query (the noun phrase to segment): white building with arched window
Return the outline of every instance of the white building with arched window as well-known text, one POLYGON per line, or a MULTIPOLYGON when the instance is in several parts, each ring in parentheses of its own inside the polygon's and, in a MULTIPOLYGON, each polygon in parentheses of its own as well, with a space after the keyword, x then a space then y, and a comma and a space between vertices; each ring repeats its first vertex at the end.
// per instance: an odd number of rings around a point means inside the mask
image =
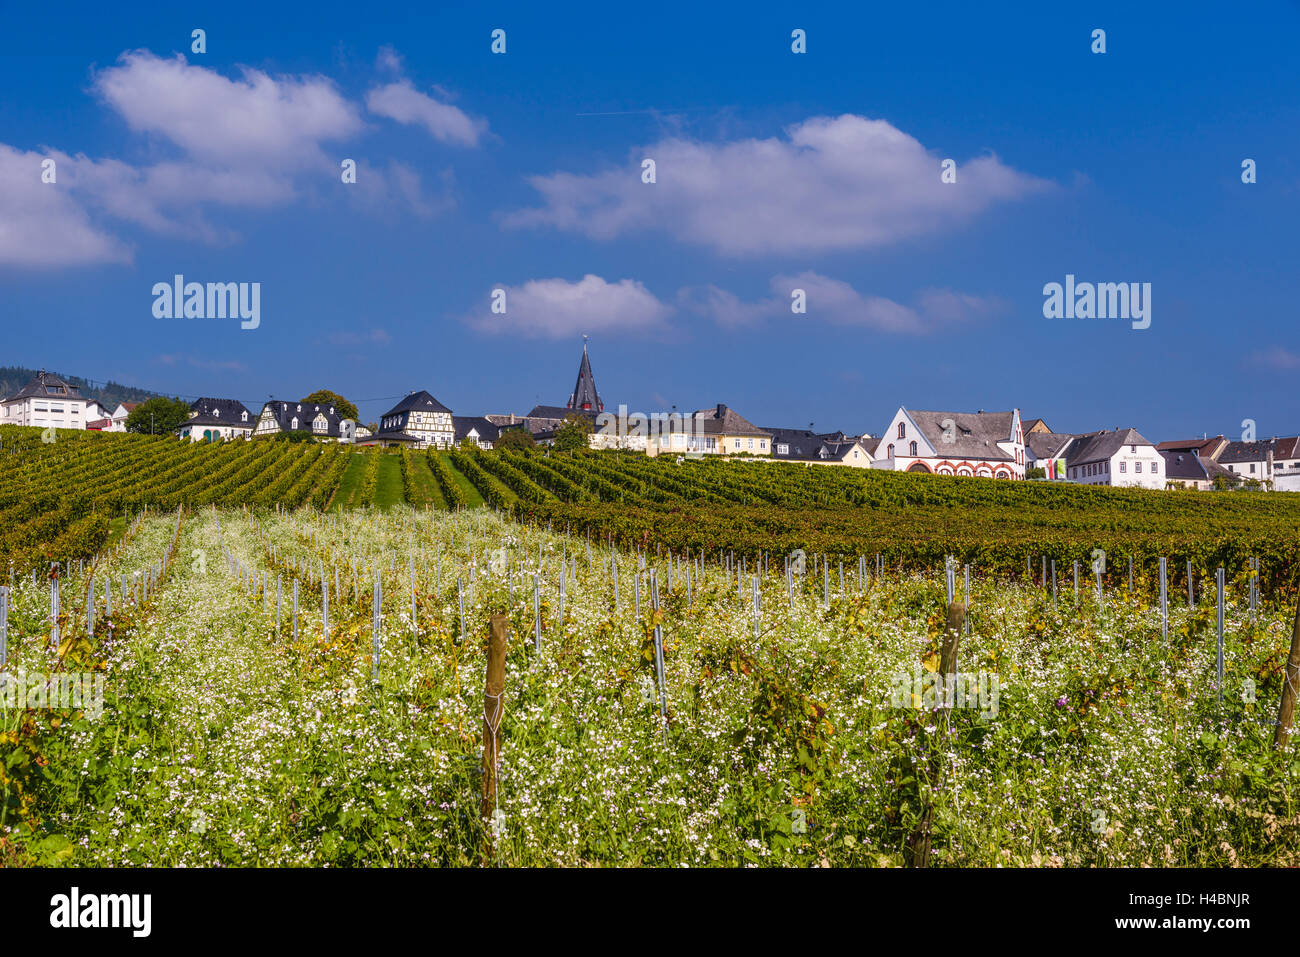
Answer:
POLYGON ((969 413, 909 410, 901 406, 878 442, 872 467, 890 470, 962 476, 1013 479, 1023 479, 1025 474, 1025 443, 1019 410, 969 413))

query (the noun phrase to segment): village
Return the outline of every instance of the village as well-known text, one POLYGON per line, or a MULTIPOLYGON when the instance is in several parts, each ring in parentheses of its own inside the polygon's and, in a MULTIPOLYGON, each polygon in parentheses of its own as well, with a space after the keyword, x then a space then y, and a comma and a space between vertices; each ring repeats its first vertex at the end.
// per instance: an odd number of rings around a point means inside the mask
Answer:
MULTIPOLYGON (((726 404, 689 412, 629 413, 625 404, 610 412, 598 391, 587 346, 584 341, 576 382, 564 405, 537 405, 525 414, 458 415, 427 391, 412 391, 384 413, 371 429, 329 403, 271 399, 255 414, 238 399, 203 397, 190 402, 189 418, 174 431, 181 441, 205 442, 294 437, 361 447, 443 449, 466 443, 490 451, 509 430, 523 430, 536 446, 551 446, 565 425, 578 425, 591 448, 691 457, 718 456, 955 476, 1066 482, 1096 486, 1207 490, 1245 488, 1300 492, 1300 436, 1233 441, 1221 435, 1152 441, 1131 425, 1082 433, 1055 432, 1042 418, 1023 419, 1020 409, 972 412, 919 410, 900 406, 880 433, 853 433, 756 424, 726 404)), ((122 402, 111 409, 55 375, 42 371, 20 390, 0 400, 0 424, 123 433, 138 403, 122 402)))

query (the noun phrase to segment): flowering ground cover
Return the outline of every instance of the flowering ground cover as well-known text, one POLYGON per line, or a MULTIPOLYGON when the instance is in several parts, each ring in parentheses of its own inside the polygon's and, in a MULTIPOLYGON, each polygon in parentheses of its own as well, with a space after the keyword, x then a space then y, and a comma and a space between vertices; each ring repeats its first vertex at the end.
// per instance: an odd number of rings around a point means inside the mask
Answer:
POLYGON ((958 667, 978 692, 938 710, 934 688, 947 601, 943 569, 903 574, 808 558, 804 574, 787 576, 779 553, 760 576, 756 617, 752 558, 628 551, 480 510, 453 512, 396 507, 388 512, 214 509, 147 515, 91 567, 60 582, 59 649, 51 649, 50 582, 19 576, 11 589, 6 675, 103 674, 104 709, 0 706, 0 863, 81 865, 417 865, 894 866, 906 863, 908 839, 924 815, 932 821, 932 866, 1199 866, 1300 864, 1300 754, 1271 747, 1292 612, 1267 601, 1252 615, 1239 587, 1227 590, 1223 685, 1218 688, 1215 605, 1207 589, 1194 611, 1175 598, 1165 640, 1157 607, 1126 587, 1058 593, 974 570, 958 667), (480 820, 487 621, 494 612, 510 618, 496 816, 480 820), (97 583, 93 632, 86 632, 87 582, 97 583), (169 555, 146 597, 137 583, 169 555), (376 579, 382 592, 379 636, 372 629, 376 579), (656 664, 655 626, 662 633, 662 696, 656 664))

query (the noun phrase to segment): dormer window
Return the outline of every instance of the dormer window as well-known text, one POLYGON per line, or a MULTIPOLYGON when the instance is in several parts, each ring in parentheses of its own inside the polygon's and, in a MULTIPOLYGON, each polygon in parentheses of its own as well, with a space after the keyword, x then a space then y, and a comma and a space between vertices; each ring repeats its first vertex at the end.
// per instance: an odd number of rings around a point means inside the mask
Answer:
POLYGON ((297 410, 295 411, 301 412, 302 408, 301 404, 297 404, 297 410))
POLYGON ((291 430, 297 430, 299 426, 299 420, 295 415, 291 420, 291 430))
POLYGON ((214 418, 219 418, 220 412, 220 408, 214 408, 212 413, 214 418))
POLYGON ((244 410, 241 414, 241 421, 247 421, 248 417, 248 412, 244 410))

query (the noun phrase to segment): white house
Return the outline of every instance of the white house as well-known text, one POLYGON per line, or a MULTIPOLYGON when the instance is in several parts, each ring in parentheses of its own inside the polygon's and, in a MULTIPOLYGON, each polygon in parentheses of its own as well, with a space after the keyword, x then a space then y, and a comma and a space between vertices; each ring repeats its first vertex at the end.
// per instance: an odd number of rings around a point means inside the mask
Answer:
POLYGON ((200 398, 191 403, 190 418, 177 429, 179 437, 193 442, 251 438, 256 423, 248 409, 236 399, 200 398))
POLYGON ((0 424, 85 430, 88 400, 80 394, 79 389, 54 375, 42 370, 25 386, 12 396, 0 401, 0 424))
POLYGON ((110 414, 111 425, 107 431, 116 432, 126 432, 126 421, 132 411, 136 409, 140 403, 134 402, 128 402, 126 403, 119 403, 115 410, 110 414))
POLYGON ((1025 445, 1019 410, 971 413, 909 410, 901 406, 875 448, 872 467, 889 470, 991 478, 1023 479, 1025 474, 1025 445))
POLYGON ((452 416, 455 439, 457 444, 467 439, 481 448, 492 449, 501 432, 500 428, 484 417, 452 416))
POLYGON ((272 400, 265 403, 253 430, 252 438, 261 438, 301 431, 308 432, 318 441, 328 442, 351 443, 355 435, 355 421, 344 417, 331 405, 326 404, 272 400))
POLYGON ((771 460, 811 463, 845 465, 862 468, 870 468, 874 458, 872 453, 877 441, 871 435, 851 436, 843 432, 815 433, 810 430, 765 427, 765 431, 771 434, 772 447, 771 460))
POLYGON ((1026 434, 1025 460, 1027 469, 1039 468, 1043 470, 1043 479, 1057 481, 1066 479, 1066 450, 1076 437, 1071 434, 1063 434, 1044 431, 1033 431, 1026 434))
POLYGON ((1068 480, 1081 484, 1164 489, 1166 481, 1163 457, 1153 444, 1133 428, 1076 435, 1064 449, 1068 480))
POLYGON ((426 391, 421 390, 410 393, 380 418, 378 431, 357 443, 362 445, 405 446, 415 448, 450 447, 456 439, 456 432, 451 411, 426 391))

